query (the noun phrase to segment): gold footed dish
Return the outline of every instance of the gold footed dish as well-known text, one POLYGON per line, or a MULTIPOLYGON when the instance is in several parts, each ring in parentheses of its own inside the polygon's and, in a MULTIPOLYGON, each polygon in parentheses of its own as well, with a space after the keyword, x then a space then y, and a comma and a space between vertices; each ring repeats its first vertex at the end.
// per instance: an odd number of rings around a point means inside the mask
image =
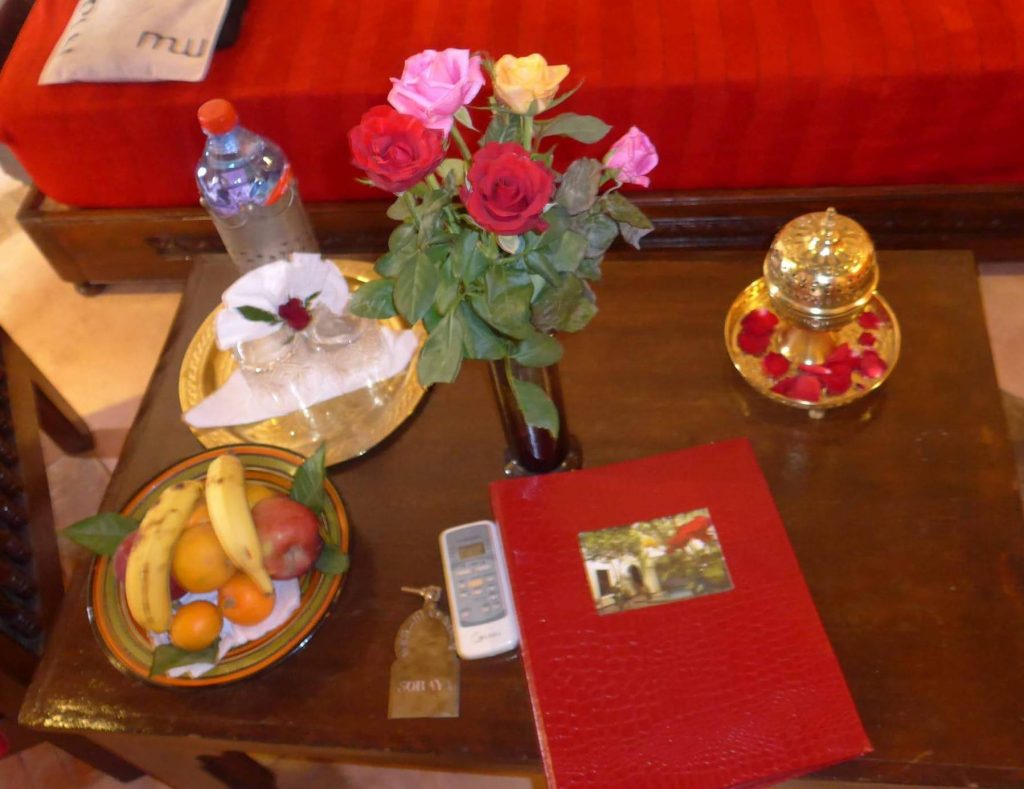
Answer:
POLYGON ((822 411, 850 404, 880 387, 893 371, 899 358, 901 337, 898 321, 886 300, 877 292, 872 293, 858 318, 830 331, 816 331, 788 321, 774 311, 765 280, 760 278, 747 287, 732 304, 725 322, 725 343, 734 366, 747 382, 762 395, 779 403, 812 411, 822 411))
MULTIPOLYGON (((189 428, 204 447, 211 448, 240 443, 256 443, 281 447, 309 456, 322 441, 326 443, 327 464, 332 465, 362 455, 396 430, 415 410, 425 393, 416 374, 419 349, 407 367, 399 374, 370 386, 312 406, 308 413, 298 412, 249 424, 215 428, 189 428), (310 428, 311 421, 326 427, 315 433, 310 428)), ((219 305, 206 319, 195 334, 184 355, 179 377, 179 397, 182 413, 187 412, 223 385, 237 368, 233 353, 217 348, 214 327, 216 316, 223 307, 219 305)), ((361 284, 376 278, 372 263, 345 259, 332 260, 345 277, 351 290, 356 290, 361 284)), ((383 322, 389 327, 398 331, 408 328, 398 317, 383 322)), ((414 327, 421 349, 426 336, 421 324, 414 327)))

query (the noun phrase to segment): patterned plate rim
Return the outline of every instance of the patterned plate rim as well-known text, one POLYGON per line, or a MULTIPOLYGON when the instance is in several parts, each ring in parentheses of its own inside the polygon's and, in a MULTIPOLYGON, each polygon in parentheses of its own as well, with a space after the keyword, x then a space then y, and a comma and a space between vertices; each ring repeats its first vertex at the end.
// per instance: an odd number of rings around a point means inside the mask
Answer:
MULTIPOLYGON (((340 591, 347 574, 328 576, 314 570, 304 578, 300 607, 281 627, 264 637, 232 650, 218 666, 225 666, 224 673, 207 674, 197 678, 149 676, 149 667, 130 653, 143 651, 141 630, 128 616, 122 588, 112 576, 111 557, 96 556, 91 569, 87 613, 95 633, 111 663, 125 674, 162 687, 199 687, 229 684, 252 676, 272 666, 303 648, 326 618, 340 591), (123 619, 125 626, 136 630, 138 640, 130 651, 115 636, 114 620, 123 619), (236 659, 248 659, 254 653, 260 656, 233 670, 229 669, 232 653, 236 659), (296 631, 287 635, 281 644, 276 642, 299 617, 307 617, 296 631), (108 611, 108 593, 118 595, 119 612, 108 611), (308 610, 315 597, 316 610, 308 610)), ((280 461, 296 469, 306 459, 300 454, 283 448, 256 444, 236 444, 208 449, 179 461, 140 487, 121 510, 122 514, 129 515, 186 472, 201 466, 193 478, 205 478, 205 468, 214 458, 229 451, 244 457, 252 457, 280 461)), ((328 530, 337 537, 342 550, 348 552, 350 531, 346 512, 339 493, 329 479, 325 479, 325 490, 331 503, 323 517, 328 530)), ((261 471, 280 477, 282 490, 287 476, 271 467, 255 467, 261 471)))

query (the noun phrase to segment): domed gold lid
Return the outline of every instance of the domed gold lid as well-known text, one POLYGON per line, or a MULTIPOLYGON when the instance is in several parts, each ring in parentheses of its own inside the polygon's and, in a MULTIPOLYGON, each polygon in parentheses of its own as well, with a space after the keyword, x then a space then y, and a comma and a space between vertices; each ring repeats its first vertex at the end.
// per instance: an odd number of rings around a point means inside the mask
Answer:
POLYGON ((764 276, 772 306, 782 316, 792 323, 818 331, 833 330, 855 319, 868 303, 877 288, 879 275, 873 242, 863 227, 854 220, 829 208, 824 212, 813 212, 793 219, 778 232, 765 259, 764 276))

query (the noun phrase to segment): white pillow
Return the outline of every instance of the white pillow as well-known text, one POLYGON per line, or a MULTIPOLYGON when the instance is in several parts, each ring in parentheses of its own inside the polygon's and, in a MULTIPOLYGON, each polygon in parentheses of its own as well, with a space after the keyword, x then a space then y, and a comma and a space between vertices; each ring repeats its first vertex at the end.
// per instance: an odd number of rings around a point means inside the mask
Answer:
POLYGON ((71 19, 41 72, 39 85, 73 82, 174 81, 198 82, 203 80, 207 74, 219 32, 229 5, 229 0, 80 0, 71 19))

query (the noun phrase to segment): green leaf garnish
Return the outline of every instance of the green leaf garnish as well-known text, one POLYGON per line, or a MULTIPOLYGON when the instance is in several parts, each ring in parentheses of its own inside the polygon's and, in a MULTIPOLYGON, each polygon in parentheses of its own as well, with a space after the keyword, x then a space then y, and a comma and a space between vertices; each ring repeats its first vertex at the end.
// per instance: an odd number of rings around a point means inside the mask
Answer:
POLYGON ((302 305, 308 310, 315 299, 321 295, 321 291, 316 291, 305 299, 302 305))
POLYGON ((325 444, 322 443, 313 454, 302 465, 296 472, 293 479, 293 484, 289 495, 291 499, 305 506, 313 512, 318 515, 323 511, 324 503, 325 457, 325 444))
POLYGON ((559 417, 556 407, 548 395, 538 385, 528 382, 519 380, 510 376, 510 381, 518 404, 529 425, 545 429, 551 432, 553 436, 557 436, 559 432, 559 417))
POLYGON ((247 320, 272 324, 278 324, 282 322, 278 316, 265 310, 251 306, 243 306, 236 308, 247 320))
POLYGON ((218 655, 219 637, 209 646, 202 650, 193 652, 184 650, 171 644, 158 645, 154 650, 149 676, 153 677, 165 674, 171 669, 196 663, 216 663, 218 655))
POLYGON ((339 547, 329 543, 325 543, 318 559, 315 565, 320 572, 330 575, 340 575, 348 571, 350 563, 348 554, 341 551, 339 547))
POLYGON ((358 316, 377 319, 389 318, 397 314, 394 304, 394 281, 387 279, 380 279, 367 282, 362 285, 352 294, 348 306, 348 311, 358 316))
POLYGON ((61 534, 96 554, 112 556, 126 536, 138 528, 138 522, 120 514, 109 512, 104 512, 79 521, 63 530, 61 534))

